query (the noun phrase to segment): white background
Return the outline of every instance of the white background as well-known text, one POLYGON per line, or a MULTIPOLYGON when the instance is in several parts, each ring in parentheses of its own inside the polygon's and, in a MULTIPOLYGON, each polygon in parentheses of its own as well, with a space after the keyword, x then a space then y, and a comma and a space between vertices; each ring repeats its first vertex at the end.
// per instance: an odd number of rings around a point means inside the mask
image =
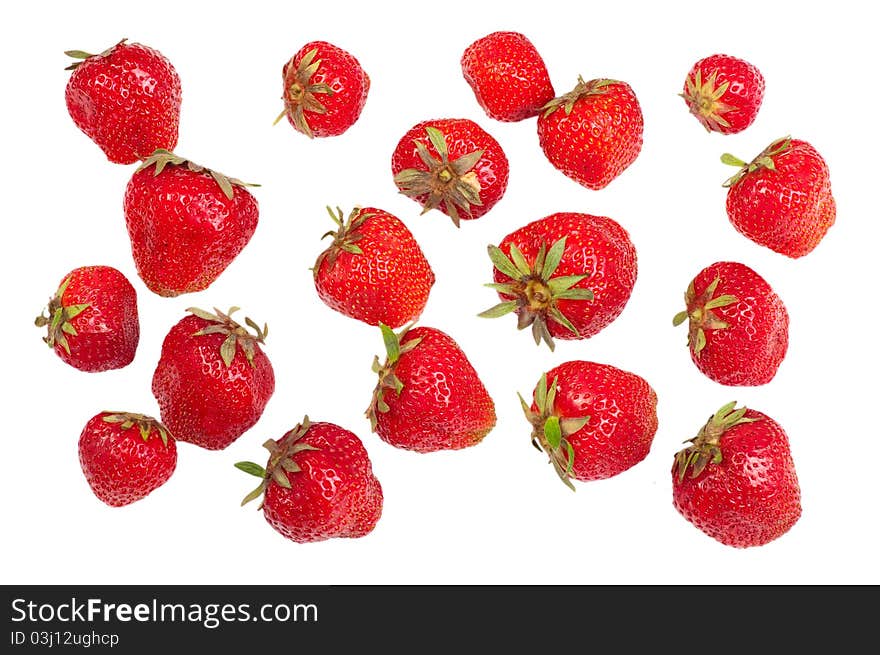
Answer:
POLYGON ((436 583, 878 583, 876 376, 878 360, 876 160, 879 143, 871 121, 879 100, 874 75, 879 49, 863 4, 840 2, 820 10, 808 3, 739 2, 736 9, 711 3, 564 3, 546 16, 541 3, 408 3, 406 11, 377 3, 155 2, 146 5, 102 2, 54 5, 49 16, 34 4, 10 4, 1 27, 6 56, 3 88, 3 266, 5 331, 2 452, 3 532, 0 577, 5 583, 271 583, 287 584, 436 583), (178 153, 241 179, 259 183, 260 224, 250 244, 209 290, 172 299, 152 295, 135 273, 122 213, 123 191, 135 166, 113 165, 73 124, 64 105, 68 48, 99 52, 124 37, 155 47, 171 59, 182 79, 183 101, 178 153), (316 297, 309 268, 326 244, 327 206, 377 205, 399 216, 417 236, 438 278, 420 323, 448 331, 465 350, 496 402, 498 424, 481 445, 462 451, 421 455, 392 448, 370 433, 364 414, 375 381, 369 364, 382 347, 380 331, 331 311, 316 297), (271 329, 266 348, 278 378, 276 391, 259 423, 225 451, 211 452, 180 443, 178 469, 167 484, 131 507, 111 509, 92 496, 77 462, 77 440, 84 422, 103 409, 157 413, 149 385, 163 338, 189 306, 236 306, 271 329), (635 164, 603 191, 587 191, 552 168, 539 149, 534 120, 504 125, 485 117, 460 73, 459 58, 469 42, 499 28, 524 32, 542 53, 558 94, 570 90, 578 76, 622 78, 633 86, 645 115, 644 148, 635 164), (638 252, 639 273, 631 301, 616 321, 588 341, 559 342, 555 353, 536 347, 510 316, 490 321, 475 316, 496 300, 486 246, 526 223, 558 210, 610 215, 628 230, 638 252), (733 399, 777 418, 789 435, 802 488, 803 517, 787 535, 763 547, 741 550, 721 546, 685 521, 672 506, 669 468, 674 454, 715 409, 733 399), (367 538, 297 545, 273 531, 254 506, 238 507, 254 480, 232 467, 237 460, 265 460, 262 441, 285 433, 305 415, 345 426, 362 437, 385 492, 384 516, 367 538), (515 393, 529 394, 542 371, 571 358, 609 363, 644 376, 659 394, 659 428, 647 459, 616 478, 564 488, 530 439, 515 393), (741 260, 763 275, 784 299, 791 317, 790 350, 773 382, 758 388, 725 388, 700 375, 687 356, 685 327, 671 327, 687 283, 703 266, 722 259, 741 260), (773 140, 787 134, 811 141, 829 162, 838 220, 814 253, 794 261, 745 240, 726 220, 722 182, 734 171, 718 162, 725 150, 749 160, 773 140), (407 129, 420 120, 441 117, 473 118, 501 142, 512 165, 508 192, 490 213, 457 229, 439 211, 420 216, 418 205, 397 193, 390 173, 390 152, 407 129), (123 370, 87 375, 65 365, 45 346, 32 322, 67 271, 91 263, 116 266, 130 278, 139 293, 141 340, 135 362, 123 370), (281 108, 281 67, 303 43, 326 39, 356 54, 373 81, 360 121, 343 136, 310 141, 285 123, 271 125, 281 108), (768 87, 757 121, 742 134, 706 134, 677 95, 693 62, 717 51, 744 57, 762 69, 768 87))

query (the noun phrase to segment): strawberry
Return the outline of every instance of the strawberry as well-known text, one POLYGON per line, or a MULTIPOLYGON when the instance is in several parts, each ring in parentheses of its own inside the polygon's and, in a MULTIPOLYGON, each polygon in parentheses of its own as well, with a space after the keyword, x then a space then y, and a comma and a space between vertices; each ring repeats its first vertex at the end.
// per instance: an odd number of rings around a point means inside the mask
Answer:
POLYGON ((562 363, 542 375, 533 392, 533 402, 529 405, 520 395, 520 400, 527 419, 533 427, 531 438, 534 446, 545 453, 560 479, 574 491, 572 480, 587 481, 606 479, 617 475, 639 463, 648 455, 658 426, 656 392, 642 377, 607 364, 576 360, 562 363))
POLYGON ((48 304, 48 317, 42 314, 35 319, 35 326, 47 328, 47 335, 43 339, 63 361, 77 369, 88 372, 97 372, 122 368, 133 362, 139 340, 140 330, 136 291, 124 274, 111 266, 79 266, 63 278, 57 291, 48 304))
POLYGON ((828 165, 813 146, 805 141, 784 137, 773 142, 749 164, 729 154, 724 154, 721 159, 725 164, 741 167, 738 172, 723 184, 727 189, 726 208, 729 220, 739 232, 754 242, 791 258, 799 258, 811 252, 820 242, 836 219, 836 204, 832 193, 828 165))
POLYGON ((95 495, 107 505, 118 507, 130 504, 143 498, 166 482, 175 470, 177 462, 177 452, 174 438, 163 425, 154 419, 145 415, 123 412, 100 412, 88 421, 81 432, 78 444, 79 461, 87 482, 95 495))
POLYGON ((626 82, 604 79, 585 81, 581 77, 573 90, 548 102, 537 120, 539 144, 550 163, 564 174, 587 188, 597 190, 605 187, 633 163, 640 153, 643 139, 643 117, 638 99, 630 86, 626 82))
POLYGON ((449 216, 458 228, 461 220, 477 219, 490 210, 502 197, 506 189, 509 176, 509 164, 505 153, 499 143, 476 123, 468 119, 447 118, 420 122, 410 129, 399 141, 392 155, 392 169, 395 183, 400 191, 423 206, 423 213, 436 208, 449 216))
POLYGON ((372 429, 384 441, 396 447, 422 453, 466 448, 480 443, 496 424, 494 403, 469 360, 452 337, 433 327, 406 328, 396 335, 388 326, 380 325, 387 353, 386 363, 380 364, 378 356, 374 359, 373 370, 380 376, 367 413, 372 429))
POLYGON ((537 116, 543 106, 554 98, 555 94, 543 59, 529 39, 521 33, 509 31, 496 31, 476 40, 466 48, 460 62, 464 78, 470 86, 480 106, 490 118, 501 121, 514 122, 537 116))
POLYGON ((689 284, 685 296, 685 309, 674 316, 673 326, 689 321, 688 344, 692 361, 703 374, 720 384, 734 386, 754 386, 766 384, 773 379, 787 351, 789 318, 782 300, 762 277, 746 265, 736 262, 716 262, 700 271, 689 284))
POLYGON ((375 475, 367 452, 357 435, 335 424, 327 422, 310 422, 307 415, 302 422, 277 440, 269 439, 263 444, 270 454, 265 468, 252 462, 239 462, 234 466, 261 479, 261 484, 242 501, 242 505, 263 495, 260 507, 267 522, 284 537, 299 543, 317 542, 333 538, 360 538, 372 532, 382 514, 383 496, 381 484, 375 475))
POLYGON ((418 318, 426 305, 435 276, 418 243, 402 221, 388 212, 371 207, 354 209, 344 223, 341 208, 336 215, 328 206, 328 213, 339 228, 324 235, 334 235, 333 243, 319 255, 313 268, 314 283, 319 297, 331 308, 345 315, 372 325, 383 323, 392 327, 399 327, 418 318))
POLYGON ((72 71, 66 86, 65 97, 68 111, 76 126, 101 148, 109 161, 121 164, 130 164, 148 157, 157 149, 162 148, 172 150, 177 145, 181 103, 181 84, 178 74, 168 59, 159 51, 138 43, 128 43, 124 40, 97 55, 75 50, 64 53, 78 60, 67 68, 72 71))
POLYGON ((502 302, 481 313, 482 317, 495 318, 512 312, 517 314, 519 330, 531 326, 536 345, 544 341, 552 351, 555 347, 554 339, 585 339, 596 334, 609 324, 621 313, 631 294, 637 277, 637 259, 636 252, 627 232, 611 218, 581 213, 564 212, 552 214, 530 223, 507 235, 499 246, 489 245, 489 255, 494 265, 494 283, 486 285, 496 290, 502 302))
POLYGON ((707 130, 727 134, 739 133, 753 123, 763 100, 765 82, 761 73, 754 65, 740 58, 723 54, 715 54, 696 61, 687 76, 681 96, 685 101, 689 110, 707 130))
POLYGON ((799 485, 787 435, 780 424, 763 413, 747 408, 734 409, 736 403, 732 402, 719 409, 708 421, 686 447, 676 454, 672 468, 673 504, 680 514, 706 534, 725 545, 744 548, 764 545, 778 538, 790 530, 799 519, 802 511, 799 485))
POLYGON ((282 72, 284 109, 276 120, 276 125, 284 116, 295 129, 311 138, 337 136, 348 130, 358 120, 366 101, 370 86, 370 78, 356 58, 348 52, 330 43, 323 41, 313 41, 302 46, 284 66, 282 72))
POLYGON ((150 290, 161 296, 168 297, 204 290, 226 269, 250 240, 258 224, 258 203, 242 182, 205 168, 165 150, 158 150, 137 169, 128 182, 124 199, 125 218, 135 264, 139 275, 150 290))
POLYGON ((197 308, 187 309, 191 313, 173 326, 163 341, 160 358, 152 378, 152 391, 159 405, 161 418, 179 441, 189 442, 210 450, 219 450, 227 447, 257 422, 274 392, 275 382, 273 366, 259 345, 264 343, 268 327, 259 328, 249 317, 244 321, 257 334, 253 334, 230 317, 238 308, 234 307, 225 313, 215 309, 215 315, 197 308))

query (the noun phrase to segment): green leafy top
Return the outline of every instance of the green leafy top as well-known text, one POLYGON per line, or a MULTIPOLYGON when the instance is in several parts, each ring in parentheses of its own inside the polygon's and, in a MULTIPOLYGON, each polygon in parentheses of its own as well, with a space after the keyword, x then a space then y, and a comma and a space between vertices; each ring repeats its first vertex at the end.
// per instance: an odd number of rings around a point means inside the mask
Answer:
POLYGON ((617 80, 609 79, 604 78, 586 81, 579 74, 577 84, 572 90, 547 102, 542 108, 542 117, 546 118, 559 109, 563 109, 567 117, 571 114, 577 101, 585 97, 604 94, 608 92, 607 87, 611 85, 621 83, 617 80))
POLYGON ((48 327, 47 334, 43 339, 49 347, 55 348, 56 344, 61 346, 67 354, 72 354, 67 336, 77 336, 77 331, 71 321, 89 307, 89 303, 64 305, 62 301, 63 295, 70 283, 72 277, 68 276, 62 283, 48 304, 48 316, 44 316, 42 312, 33 323, 38 327, 48 327))
POLYGON ((677 326, 689 319, 689 325, 688 344, 695 356, 699 357, 707 344, 705 330, 714 330, 725 329, 729 327, 729 323, 719 318, 713 310, 739 302, 737 298, 730 294, 714 295, 720 282, 720 277, 716 276, 712 282, 697 297, 693 279, 685 292, 685 303, 687 309, 677 313, 673 318, 673 325, 677 326))
POLYGON ((227 199, 232 200, 234 196, 234 186, 245 187, 255 187, 259 184, 246 183, 195 163, 168 150, 160 148, 156 150, 136 168, 136 172, 142 171, 152 166, 154 167, 154 176, 159 176, 166 166, 185 166, 190 172, 207 174, 214 179, 227 199))
POLYGON ((166 427, 160 422, 152 417, 137 413, 123 412, 106 412, 102 419, 106 423, 118 424, 121 429, 126 430, 137 427, 140 433, 141 438, 146 442, 153 431, 157 432, 164 445, 167 446, 170 433, 166 427))
MULTIPOLYGON (((85 60, 95 56, 94 54, 80 50, 68 50, 63 52, 64 54, 74 59, 79 60, 72 63, 65 68, 65 70, 74 70, 80 66, 85 60)), ((123 38, 122 40, 98 54, 97 56, 106 56, 112 52, 117 47, 127 41, 127 38, 123 38)))
POLYGON ((251 333, 230 317, 240 308, 232 307, 225 313, 214 307, 214 314, 198 308, 191 307, 186 310, 211 324, 195 332, 192 336, 199 336, 211 334, 219 334, 226 335, 226 339, 222 343, 220 349, 221 358, 226 366, 230 366, 235 356, 237 347, 240 347, 250 365, 253 366, 257 343, 264 344, 268 331, 267 323, 261 328, 249 317, 244 318, 246 323, 256 334, 251 333))
POLYGON ((343 221, 343 211, 337 207, 335 212, 328 206, 327 211, 331 218, 337 226, 337 230, 331 230, 322 235, 322 239, 333 235, 333 243, 319 255, 312 269, 316 278, 323 262, 326 261, 328 265, 328 270, 332 270, 341 252, 358 255, 364 252, 357 244, 364 236, 359 230, 367 220, 376 214, 364 212, 361 207, 356 206, 350 213, 347 220, 343 221))
POLYGON ((700 121, 707 131, 717 130, 722 127, 727 128, 731 125, 722 115, 736 109, 730 105, 721 102, 720 98, 726 93, 730 85, 729 80, 717 85, 717 76, 719 71, 715 69, 704 81, 702 77, 702 70, 697 68, 695 75, 686 79, 686 91, 679 94, 688 104, 691 111, 700 121))
POLYGON ((401 356, 415 349, 422 341, 421 337, 408 340, 406 343, 401 343, 406 333, 413 327, 411 323, 396 334, 387 324, 379 323, 380 328, 386 352, 385 364, 381 364, 378 355, 373 358, 372 371, 378 375, 378 382, 374 390, 370 404, 365 413, 370 422, 372 431, 376 431, 378 413, 386 413, 391 410, 384 397, 387 390, 393 390, 398 397, 405 386, 395 373, 395 368, 401 356))
POLYGON ((724 153, 721 157, 722 163, 733 166, 740 167, 739 171, 724 182, 722 187, 731 187, 737 184, 744 176, 759 170, 768 170, 775 171, 776 167, 774 157, 787 152, 791 147, 791 136, 785 136, 774 141, 749 163, 748 163, 728 153, 724 153))
POLYGON ((675 457, 678 479, 682 480, 690 468, 690 478, 696 478, 703 472, 709 463, 716 464, 721 463, 723 459, 720 441, 725 432, 737 425, 754 422, 760 419, 744 417, 748 408, 734 409, 736 400, 723 406, 711 417, 694 438, 684 441, 690 445, 678 452, 675 457))
POLYGON ((310 138, 314 138, 314 134, 305 117, 305 111, 324 115, 328 110, 318 99, 317 95, 325 95, 330 96, 334 94, 333 89, 326 83, 312 83, 311 79, 320 67, 322 59, 315 59, 317 52, 317 47, 305 53, 293 74, 289 85, 284 96, 285 107, 272 124, 277 124, 283 117, 290 116, 297 130, 305 134, 310 138))

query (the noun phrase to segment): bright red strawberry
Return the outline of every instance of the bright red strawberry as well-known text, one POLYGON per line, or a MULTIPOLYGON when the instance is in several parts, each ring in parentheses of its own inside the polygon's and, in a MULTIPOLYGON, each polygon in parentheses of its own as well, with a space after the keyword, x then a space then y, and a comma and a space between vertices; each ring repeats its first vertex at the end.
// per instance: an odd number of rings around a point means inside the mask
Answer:
POLYGON ((187 309, 193 314, 185 317, 172 327, 163 341, 160 358, 152 378, 152 392, 159 404, 161 419, 179 441, 189 442, 210 450, 224 449, 257 423, 275 389, 274 371, 270 361, 261 348, 268 331, 266 325, 261 329, 248 317, 245 322, 256 334, 251 333, 230 317, 238 308, 233 307, 226 314, 216 309, 214 314, 195 308, 187 309))
POLYGON ((181 102, 181 84, 178 74, 167 58, 156 50, 138 43, 128 43, 124 40, 96 56, 82 51, 66 51, 67 56, 80 60, 68 67, 72 72, 67 84, 65 94, 67 109, 76 126, 98 145, 111 163, 130 164, 148 157, 157 149, 162 148, 172 150, 177 145, 181 102))
POLYGON ((265 468, 252 462, 238 462, 235 467, 262 479, 261 484, 242 501, 242 505, 263 495, 261 508, 267 522, 284 537, 299 543, 317 542, 333 538, 360 538, 373 531, 382 513, 384 499, 381 484, 375 475, 367 452, 357 435, 333 423, 323 422, 312 423, 306 418, 278 440, 270 439, 263 444, 271 453, 265 468))
POLYGON ((110 266, 85 266, 74 269, 63 278, 57 291, 48 303, 48 316, 41 315, 36 318, 34 325, 47 328, 48 335, 42 338, 64 362, 82 371, 97 372, 125 367, 133 361, 139 341, 140 329, 136 291, 124 274, 110 266))
POLYGON ((721 384, 732 386, 755 386, 765 384, 772 380, 787 352, 789 317, 782 300, 762 277, 746 265, 736 262, 717 262, 701 270, 690 283, 685 294, 685 309, 674 316, 673 324, 677 326, 687 320, 689 324, 688 344, 692 360, 699 370, 711 379, 721 384))
POLYGON ((120 412, 101 412, 90 419, 82 430, 78 445, 79 459, 83 473, 94 494, 106 504, 115 507, 128 505, 145 497, 168 480, 176 468, 177 456, 175 440, 165 427, 153 418, 139 414, 120 412))
POLYGON ((479 105, 489 117, 500 121, 513 122, 537 116, 544 105, 553 99, 555 94, 543 59, 529 39, 521 33, 509 31, 497 31, 489 34, 471 43, 465 50, 461 59, 462 74, 473 91, 479 105))
POLYGON ((586 82, 581 77, 572 91, 550 101, 538 118, 537 125, 540 146, 551 164, 567 176, 585 187, 596 190, 604 188, 634 162, 640 153, 643 140, 643 115, 636 95, 627 83, 608 79, 597 79, 586 82))
POLYGON ((381 325, 387 355, 383 365, 375 358, 373 368, 379 377, 367 414, 373 430, 387 443, 400 448, 423 453, 444 450, 455 450, 477 445, 491 431, 496 422, 494 403, 472 365, 457 343, 446 333, 432 327, 415 327, 396 334, 387 326, 381 325))
POLYGON ((345 315, 372 325, 383 323, 395 328, 417 319, 426 305, 435 276, 419 245, 407 227, 395 216, 379 208, 354 208, 345 223, 341 208, 336 215, 329 207, 329 213, 338 227, 337 232, 328 232, 325 236, 334 235, 333 243, 319 255, 313 269, 314 283, 319 296, 329 307, 345 315))
POLYGON ((338 136, 350 128, 358 119, 365 104, 370 86, 370 78, 356 58, 348 52, 324 40, 306 43, 284 66, 282 72, 284 88, 283 92, 284 108, 276 123, 286 116, 290 124, 298 131, 312 138, 338 136))
POLYGON ((642 377, 610 365, 575 360, 565 362, 543 374, 533 392, 533 401, 530 406, 520 395, 520 399, 527 419, 532 425, 532 444, 544 452, 560 478, 574 491, 572 480, 587 481, 606 479, 617 475, 639 463, 648 455, 658 426, 656 392, 642 377))
POLYGON ((490 319, 514 312, 518 317, 518 329, 531 326, 536 345, 543 341, 553 350, 555 346, 553 339, 585 339, 598 333, 620 314, 630 297, 637 277, 637 258, 635 249, 626 230, 611 218, 581 213, 564 212, 552 214, 531 223, 507 235, 498 247, 490 244, 488 251, 494 265, 494 283, 488 285, 496 290, 502 302, 479 315, 490 319))
POLYGON ((687 75, 682 95, 690 111, 708 131, 731 134, 740 132, 753 123, 763 100, 765 81, 759 70, 752 64, 739 58, 723 54, 715 54, 697 61, 687 75))
POLYGON ((804 141, 785 137, 772 143, 749 164, 729 154, 722 155, 722 163, 741 167, 739 172, 725 182, 727 190, 726 209, 730 222, 742 234, 754 242, 792 258, 799 258, 811 252, 820 242, 836 219, 836 204, 832 193, 828 165, 812 145, 804 141))
POLYGON ((477 219, 490 210, 501 198, 506 190, 509 176, 509 165, 506 155, 498 142, 475 122, 463 119, 439 119, 420 122, 410 129, 399 141, 392 155, 392 171, 395 183, 400 191, 423 206, 423 213, 436 208, 448 215, 457 227, 461 220, 477 219))
POLYGON ((680 514, 706 534, 725 545, 743 548, 765 545, 788 532, 800 518, 802 511, 799 485, 787 435, 776 421, 760 412, 745 408, 735 409, 734 401, 723 407, 711 417, 688 446, 676 454, 672 470, 673 504, 680 514))
POLYGON ((149 289, 158 295, 168 297, 204 290, 227 268, 248 243, 257 227, 259 215, 258 203, 242 182, 198 165, 167 151, 159 150, 147 159, 132 176, 125 191, 124 212, 135 264, 139 275, 149 289))

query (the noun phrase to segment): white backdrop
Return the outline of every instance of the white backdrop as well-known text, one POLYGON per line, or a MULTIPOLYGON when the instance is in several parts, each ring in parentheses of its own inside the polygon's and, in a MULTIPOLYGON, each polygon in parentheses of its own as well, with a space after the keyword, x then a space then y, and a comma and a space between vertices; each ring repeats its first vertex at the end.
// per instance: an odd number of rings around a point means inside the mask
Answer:
POLYGON ((184 3, 155 0, 149 6, 102 2, 52 7, 53 20, 18 3, 0 27, 7 54, 2 110, 4 194, 2 256, 6 334, 3 383, 3 550, 0 577, 5 583, 352 583, 878 583, 878 533, 874 460, 878 310, 874 298, 878 209, 875 199, 878 138, 869 121, 879 99, 873 76, 879 48, 857 3, 840 2, 820 12, 803 3, 739 2, 736 11, 710 3, 561 3, 566 10, 546 16, 540 3, 411 3, 406 11, 370 3, 322 2, 317 7, 261 2, 184 3), (74 125, 63 104, 68 48, 99 52, 124 37, 160 49, 183 79, 183 105, 178 153, 242 179, 259 183, 260 223, 250 244, 210 289, 169 300, 150 293, 135 273, 121 209, 124 187, 135 167, 114 165, 74 125), (376 205, 400 216, 418 238, 438 278, 420 323, 441 328, 460 342, 495 400, 499 423, 482 444, 465 451, 421 455, 394 449, 370 432, 364 413, 375 381, 369 364, 382 347, 380 331, 333 312, 317 299, 308 268, 326 244, 318 239, 331 225, 324 206, 376 205), (77 439, 85 421, 102 409, 158 413, 149 385, 164 335, 189 307, 236 306, 270 329, 266 350, 276 370, 277 389, 259 423, 225 451, 211 452, 180 443, 178 468, 169 482, 146 499, 124 508, 107 508, 90 493, 77 462, 77 439), (538 148, 535 121, 505 124, 486 118, 461 75, 458 58, 472 40, 501 28, 524 32, 543 55, 558 94, 570 90, 578 76, 622 78, 633 86, 645 115, 644 148, 635 164, 603 191, 587 191, 552 168, 538 148), (489 321, 475 315, 496 302, 486 246, 526 223, 556 211, 579 211, 612 216, 628 230, 638 251, 639 272, 633 296, 618 320, 592 339, 537 348, 510 316, 489 321), (673 455, 715 409, 733 399, 777 418, 789 435, 803 494, 803 517, 787 535, 763 547, 740 551, 720 545, 689 524, 672 507, 670 473, 673 455), (265 460, 261 443, 292 428, 305 415, 345 426, 363 438, 385 492, 384 515, 367 538, 297 545, 273 531, 253 505, 238 507, 254 481, 232 467, 239 459, 265 460), (566 489, 534 448, 515 393, 529 394, 541 372, 572 358, 609 363, 644 376, 659 394, 659 428, 648 458, 616 478, 566 489), (722 259, 742 260, 763 275, 783 298, 792 319, 789 352, 773 382, 758 388, 724 388, 701 375, 688 358, 685 328, 670 325, 689 280, 704 266, 722 259), (794 261, 745 240, 726 220, 722 182, 734 171, 718 161, 725 150, 747 160, 786 133, 811 142, 829 162, 838 220, 814 253, 794 261), (420 216, 417 204, 395 192, 389 158, 399 138, 417 121, 439 117, 471 117, 500 141, 512 165, 508 191, 492 212, 457 229, 439 211, 420 216), (141 340, 134 364, 117 371, 86 375, 67 366, 51 353, 32 324, 62 276, 76 266, 100 263, 115 266, 130 278, 139 293, 141 340), (311 141, 285 123, 271 124, 281 109, 281 66, 302 44, 321 38, 355 53, 371 76, 372 88, 359 122, 343 136, 311 141), (761 68, 768 87, 756 123, 731 137, 706 133, 677 95, 692 63, 717 51, 741 56, 761 68))

